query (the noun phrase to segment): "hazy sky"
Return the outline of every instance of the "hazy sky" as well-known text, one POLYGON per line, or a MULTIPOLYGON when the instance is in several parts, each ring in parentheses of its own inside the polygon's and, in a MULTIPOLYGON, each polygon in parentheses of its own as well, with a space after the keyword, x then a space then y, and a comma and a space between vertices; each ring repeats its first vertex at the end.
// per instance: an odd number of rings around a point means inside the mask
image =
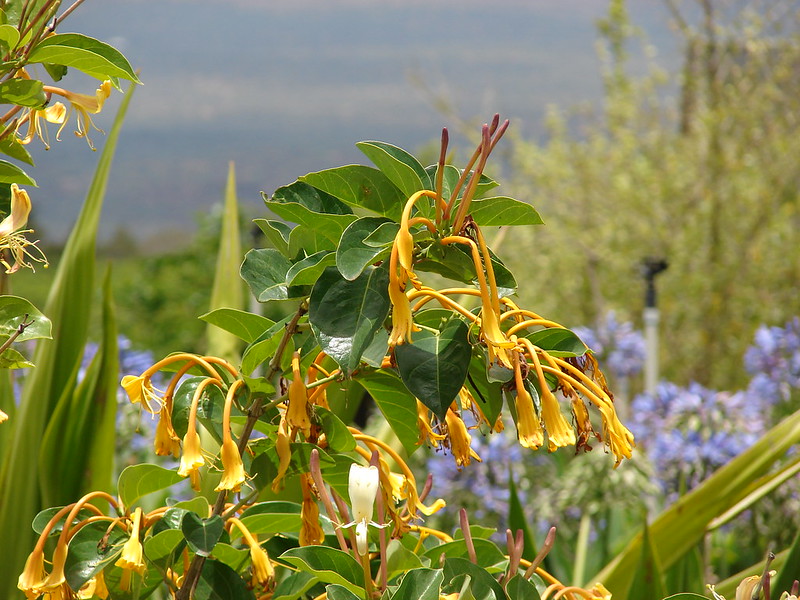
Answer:
MULTIPOLYGON (((142 238, 167 228, 192 229, 197 214, 220 200, 229 160, 236 162, 241 203, 258 207, 260 189, 269 192, 307 172, 363 160, 353 144, 364 139, 380 139, 414 150, 439 134, 442 126, 458 127, 455 118, 442 114, 436 102, 443 98, 460 117, 487 119, 496 111, 512 119, 512 126, 527 135, 535 135, 547 104, 567 106, 600 98, 595 20, 607 10, 605 0, 443 0, 435 1, 383 0, 227 0, 93 0, 85 3, 59 30, 83 32, 116 45, 142 73, 122 134, 102 221, 106 236, 122 223, 142 238)), ((78 140, 66 139, 46 153, 37 151, 38 164, 33 173, 41 185, 33 199, 43 235, 63 236, 78 211, 98 156, 78 140)), ((660 1, 637 0, 631 12, 661 53, 660 63, 674 62, 674 45, 660 1)), ((109 125, 118 97, 98 119, 101 126, 109 125)), ((76 84, 89 93, 95 82, 83 79, 76 84)), ((102 147, 102 134, 93 139, 102 147)))

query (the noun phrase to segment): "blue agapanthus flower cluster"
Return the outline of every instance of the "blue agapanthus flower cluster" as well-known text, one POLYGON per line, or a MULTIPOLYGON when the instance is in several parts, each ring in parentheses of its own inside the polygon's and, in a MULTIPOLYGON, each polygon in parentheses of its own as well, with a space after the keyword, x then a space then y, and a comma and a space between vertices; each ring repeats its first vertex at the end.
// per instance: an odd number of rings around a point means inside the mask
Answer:
POLYGON ((603 366, 603 370, 611 374, 616 378, 624 378, 633 376, 640 372, 644 366, 646 348, 644 337, 629 321, 623 322, 618 321, 614 311, 609 311, 603 321, 596 328, 578 327, 572 329, 593 352, 603 366))
POLYGON ((795 317, 783 327, 772 327, 762 326, 756 331, 753 345, 749 347, 745 354, 745 369, 753 376, 747 389, 751 396, 761 396, 774 403, 786 402, 790 399, 793 390, 800 390, 800 317, 795 317))
POLYGON ((654 465, 659 480, 665 492, 674 499, 674 495, 694 487, 731 459, 754 444, 768 428, 764 406, 745 392, 721 392, 709 389, 694 382, 685 387, 662 381, 654 395, 640 394, 632 402, 630 428, 654 465))

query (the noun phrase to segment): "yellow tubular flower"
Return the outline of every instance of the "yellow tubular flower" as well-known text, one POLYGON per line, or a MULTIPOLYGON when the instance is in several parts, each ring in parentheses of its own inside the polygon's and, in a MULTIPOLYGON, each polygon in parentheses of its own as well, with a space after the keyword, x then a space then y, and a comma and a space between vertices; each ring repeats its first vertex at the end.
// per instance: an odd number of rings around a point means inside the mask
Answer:
POLYGON ((392 330, 389 340, 389 346, 391 347, 411 341, 411 332, 418 329, 413 324, 410 302, 404 290, 407 278, 405 272, 401 275, 398 274, 398 248, 394 245, 390 259, 390 280, 388 290, 392 307, 392 330))
POLYGON ((448 429, 450 448, 458 468, 459 467, 471 464, 471 458, 475 458, 479 462, 483 462, 479 456, 471 447, 471 437, 463 421, 452 409, 448 409, 445 418, 448 429))
POLYGON ((28 217, 30 213, 32 205, 29 196, 26 191, 19 188, 16 183, 11 183, 11 194, 10 213, 0 223, 0 237, 5 237, 18 230, 23 228, 27 223, 28 217))
POLYGON ((27 558, 24 570, 19 576, 17 587, 24 592, 28 600, 33 600, 41 595, 41 590, 47 575, 45 571, 43 549, 37 545, 33 552, 27 558))
POLYGON ((230 517, 227 522, 238 528, 250 550, 252 577, 254 582, 266 587, 273 581, 275 576, 274 569, 265 550, 259 544, 257 540, 238 518, 234 517, 230 517))
POLYGON ((200 438, 196 428, 197 409, 200 397, 205 389, 208 385, 219 385, 218 379, 208 378, 200 382, 195 390, 189 412, 187 432, 183 440, 183 449, 178 474, 184 477, 191 477, 193 487, 197 483, 199 474, 198 470, 205 462, 202 454, 202 450, 200 438))
POLYGON ((226 396, 223 414, 223 441, 221 449, 221 458, 223 466, 223 475, 215 491, 231 490, 235 492, 239 491, 246 478, 242 460, 238 447, 233 440, 231 432, 230 417, 233 400, 238 390, 244 385, 244 381, 237 379, 230 387, 226 396))
POLYGON ((51 572, 43 582, 41 586, 40 590, 44 592, 55 592, 66 582, 64 570, 68 551, 67 541, 65 536, 60 536, 53 557, 52 562, 53 568, 51 572))
POLYGON ((523 338, 519 340, 528 351, 538 378, 542 401, 542 419, 548 435, 548 450, 553 451, 559 447, 575 445, 575 433, 562 414, 557 400, 550 390, 536 352, 536 347, 528 340, 523 338))
POLYGON ((314 545, 320 545, 324 540, 324 533, 322 529, 319 517, 319 508, 316 501, 313 479, 311 473, 303 473, 300 478, 302 494, 303 498, 301 512, 302 525, 299 537, 299 542, 301 546, 314 545))
POLYGON ((143 559, 143 551, 140 539, 140 533, 142 517, 142 509, 137 507, 132 518, 132 525, 129 539, 124 544, 122 553, 119 559, 115 562, 115 566, 121 567, 127 576, 128 580, 133 572, 143 574, 147 569, 143 559))
POLYGON ((282 483, 289 466, 291 459, 290 439, 287 430, 286 420, 284 415, 280 420, 276 438, 275 445, 279 458, 279 465, 278 472, 272 483, 271 488, 273 492, 278 493, 282 487, 282 483))
POLYGON ((177 458, 180 454, 180 439, 177 435, 173 427, 171 419, 171 407, 165 403, 160 410, 160 417, 156 429, 154 441, 154 446, 155 454, 161 456, 173 456, 177 458))
POLYGON ((543 431, 540 420, 536 414, 532 398, 525 387, 521 374, 519 362, 519 355, 515 352, 513 354, 516 389, 517 393, 515 403, 517 418, 517 427, 518 439, 521 445, 528 448, 537 449, 544 443, 544 438, 543 431))
POLYGON ((41 252, 34 242, 28 241, 24 234, 33 231, 23 229, 27 223, 31 208, 30 198, 26 191, 19 188, 16 183, 12 183, 10 187, 11 195, 10 212, 0 223, 0 262, 6 269, 6 273, 14 273, 22 267, 28 267, 33 269, 33 264, 27 261, 26 257, 36 262, 47 264, 47 259, 41 252), (14 259, 10 264, 2 254, 2 250, 8 250, 14 259), (36 253, 32 254, 31 249, 35 249, 36 253))
POLYGON ((418 444, 428 443, 435 448, 439 448, 439 442, 447 438, 446 436, 433 431, 430 421, 430 410, 421 402, 417 399, 417 422, 420 432, 420 436, 418 444))
MULTIPOLYGON (((88 135, 91 128, 103 132, 93 124, 90 114, 98 114, 102 109, 105 101, 111 94, 111 82, 107 80, 102 83, 93 96, 75 93, 65 89, 48 86, 44 86, 44 91, 60 95, 70 102, 71 110, 76 112, 76 136, 85 138, 91 149, 95 150, 91 140, 88 135)), ((68 117, 66 117, 58 130, 57 140, 68 122, 68 117)))
POLYGON ((299 363, 300 359, 300 353, 295 351, 291 360, 293 374, 291 383, 289 384, 288 395, 289 398, 286 416, 287 423, 290 428, 301 430, 306 438, 310 437, 311 429, 311 424, 309 416, 308 398, 305 383, 301 374, 299 363))
POLYGON ((20 119, 17 129, 16 134, 19 135, 19 130, 26 120, 28 121, 28 130, 25 136, 19 138, 19 142, 24 145, 29 144, 36 136, 40 139, 47 151, 50 147, 48 130, 42 120, 46 122, 62 125, 66 121, 67 111, 65 106, 62 102, 57 102, 52 105, 44 109, 31 109, 26 117, 20 119))

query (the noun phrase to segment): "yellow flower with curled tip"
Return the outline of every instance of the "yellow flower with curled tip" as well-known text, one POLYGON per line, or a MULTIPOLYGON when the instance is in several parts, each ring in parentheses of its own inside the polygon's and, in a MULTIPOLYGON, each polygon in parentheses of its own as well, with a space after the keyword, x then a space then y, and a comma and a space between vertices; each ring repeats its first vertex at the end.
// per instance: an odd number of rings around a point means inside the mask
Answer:
POLYGON ((448 438, 452 454, 458 467, 469 465, 474 457, 478 462, 482 462, 481 458, 471 447, 471 437, 464 422, 452 409, 448 409, 445 418, 448 431, 448 438))
POLYGON ((184 436, 183 443, 183 449, 178 474, 183 477, 187 477, 198 470, 205 462, 202 453, 200 437, 196 430, 193 428, 184 436))
POLYGON ((144 410, 152 414, 156 414, 161 408, 161 404, 151 387, 149 380, 142 376, 125 375, 121 380, 121 384, 129 399, 132 404, 140 404, 144 410), (155 407, 151 404, 155 404, 155 407))
POLYGON ((219 484, 215 489, 217 492, 225 490, 230 490, 234 492, 238 492, 242 484, 246 481, 246 477, 240 453, 236 444, 229 435, 224 440, 221 449, 221 458, 223 465, 223 474, 219 484))
POLYGON ((515 405, 517 416, 517 426, 518 438, 521 445, 528 448, 537 449, 544 443, 543 429, 540 420, 536 414, 532 398, 525 386, 521 374, 518 353, 514 353, 514 359, 516 391, 516 396, 515 405))
POLYGON ((302 376, 299 363, 300 359, 300 352, 294 351, 292 359, 292 380, 289 385, 288 394, 289 400, 286 415, 287 424, 291 429, 300 429, 307 438, 310 434, 311 424, 309 416, 308 396, 306 386, 302 376))
POLYGON ((28 600, 32 600, 40 596, 42 587, 47 576, 44 564, 44 550, 37 545, 33 552, 27 558, 23 572, 19 575, 17 586, 20 590, 24 592, 28 600))
POLYGON ((388 290, 390 299, 392 306, 392 329, 389 340, 389 346, 392 347, 411 341, 412 332, 419 329, 414 325, 410 302, 399 280, 390 276, 390 281, 388 290))
POLYGON ((18 122, 16 134, 19 136, 19 142, 24 145, 29 144, 34 138, 38 137, 48 151, 50 147, 49 135, 45 123, 50 123, 63 125, 67 116, 67 110, 64 104, 60 102, 57 102, 43 109, 30 109, 27 115, 21 118, 18 122), (27 120, 28 124, 28 129, 25 135, 21 136, 19 132, 20 128, 27 120))
POLYGON ((32 204, 29 196, 25 190, 19 188, 16 183, 12 183, 10 187, 11 197, 9 214, 0 223, 0 262, 6 269, 6 273, 14 273, 22 267, 27 267, 33 269, 33 265, 28 259, 47 265, 47 259, 34 242, 29 241, 24 235, 33 231, 23 229, 27 223, 32 204), (2 250, 8 250, 13 259, 11 263, 6 259, 2 250))
POLYGON ((227 522, 231 524, 231 535, 233 526, 239 529, 245 542, 248 545, 250 552, 252 577, 254 584, 259 584, 263 587, 266 587, 274 581, 275 573, 267 553, 259 544, 257 540, 242 522, 237 517, 230 517, 227 522))
POLYGON ((178 457, 180 453, 180 439, 177 435, 172 424, 170 412, 167 406, 163 405, 160 411, 160 417, 156 429, 154 441, 154 446, 155 454, 161 456, 170 456, 178 457))
POLYGON ((65 539, 61 536, 54 552, 52 562, 53 567, 51 572, 41 584, 39 591, 47 593, 55 592, 66 583, 65 574, 64 570, 68 552, 68 546, 65 539))
POLYGON ((324 540, 324 535, 319 516, 319 508, 315 496, 313 478, 310 473, 303 473, 300 478, 302 495, 301 517, 302 525, 299 536, 299 542, 301 546, 316 545, 322 544, 324 540))
MULTIPOLYGON (((96 150, 89 136, 89 130, 93 128, 97 131, 102 132, 93 122, 90 115, 101 112, 105 101, 111 94, 111 82, 107 79, 97 89, 94 95, 79 94, 65 89, 48 86, 44 86, 44 91, 57 94, 65 98, 70 104, 70 114, 73 110, 76 114, 76 127, 75 136, 85 138, 91 149, 96 150)), ((69 114, 64 120, 57 134, 57 140, 69 120, 69 114)))
POLYGON ((130 585, 130 580, 133 573, 143 574, 147 569, 143 559, 143 551, 141 542, 139 538, 142 518, 142 509, 137 507, 132 518, 132 525, 129 539, 125 543, 120 558, 115 562, 115 566, 120 567, 123 571, 120 581, 120 588, 124 591, 128 590, 130 585))
POLYGON ((277 433, 275 441, 275 446, 279 459, 279 463, 278 472, 271 485, 272 491, 276 493, 282 489, 283 484, 283 480, 290 464, 291 460, 291 451, 289 435, 287 429, 286 419, 285 416, 280 419, 277 433))

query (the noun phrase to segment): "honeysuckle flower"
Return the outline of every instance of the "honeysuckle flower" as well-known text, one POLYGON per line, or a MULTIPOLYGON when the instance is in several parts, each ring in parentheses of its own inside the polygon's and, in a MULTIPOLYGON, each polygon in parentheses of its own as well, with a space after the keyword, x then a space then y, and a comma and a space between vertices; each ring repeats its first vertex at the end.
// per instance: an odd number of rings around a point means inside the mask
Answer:
POLYGON ((134 572, 142 574, 148 569, 143 559, 143 551, 141 542, 139 538, 142 518, 142 510, 139 506, 135 511, 132 518, 132 525, 129 538, 124 544, 121 556, 114 564, 124 570, 120 580, 120 588, 124 591, 129 589, 131 577, 134 572))
POLYGON ((324 533, 321 526, 319 515, 319 508, 316 501, 315 494, 315 488, 312 475, 309 473, 305 473, 300 477, 302 496, 301 514, 302 524, 299 536, 299 542, 301 546, 314 545, 321 544, 324 540, 324 533))
POLYGON ((0 423, 2 423, 9 419, 8 414, 4 412, 4 411, 0 410, 0 423))
POLYGON ((105 600, 109 597, 109 592, 105 583, 103 573, 101 570, 92 578, 78 591, 78 599, 90 599, 96 597, 105 600))
POLYGON ((293 376, 288 391, 288 405, 286 413, 286 418, 288 426, 293 429, 299 429, 307 438, 310 434, 311 426, 309 415, 308 399, 307 390, 301 372, 299 364, 300 358, 300 353, 295 351, 291 360, 293 376))
POLYGON ((34 242, 29 241, 24 235, 33 231, 23 229, 27 223, 31 208, 30 198, 26 191, 18 187, 16 183, 12 183, 10 187, 11 195, 10 212, 0 223, 0 262, 6 269, 6 273, 13 273, 23 266, 33 269, 33 265, 27 259, 47 265, 47 259, 34 242), (13 259, 11 263, 4 257, 3 250, 8 250, 13 259))
POLYGON ((238 447, 232 438, 230 418, 233 401, 237 392, 244 384, 243 380, 238 379, 230 386, 225 400, 222 425, 223 431, 223 441, 220 454, 223 467, 223 474, 215 491, 230 490, 237 493, 246 479, 242 459, 238 447))
POLYGON ((417 399, 417 424, 420 431, 419 444, 428 443, 435 448, 439 448, 439 442, 447 438, 445 435, 434 432, 430 420, 431 411, 421 402, 417 399))
POLYGON ((452 409, 448 409, 445 418, 448 431, 448 438, 452 454, 458 467, 469 465, 474 457, 478 462, 482 462, 481 458, 471 447, 471 437, 464 422, 452 409))
POLYGON ((156 429, 154 440, 154 446, 155 454, 161 456, 170 456, 178 457, 180 453, 180 439, 177 435, 172 424, 169 407, 165 403, 160 410, 160 417, 156 429))
POLYGON ((380 485, 378 468, 374 466, 365 467, 354 463, 350 468, 348 489, 352 507, 353 521, 356 526, 356 539, 357 551, 359 555, 365 555, 367 551, 367 530, 368 524, 372 519, 374 502, 380 485))
MULTIPOLYGON (((89 135, 90 128, 102 132, 93 122, 90 115, 100 113, 105 101, 111 94, 111 82, 107 79, 97 89, 94 95, 79 94, 65 89, 49 86, 44 86, 44 91, 60 95, 70 103, 70 114, 73 110, 76 114, 76 136, 85 138, 91 149, 95 150, 89 135)), ((57 133, 57 140, 69 120, 69 114, 64 119, 57 133)))
POLYGON ((66 583, 64 569, 68 551, 68 546, 67 541, 64 536, 60 536, 53 555, 51 572, 42 583, 39 589, 43 592, 55 592, 66 583))
POLYGON ((183 438, 183 445, 181 459, 178 474, 184 477, 188 477, 191 473, 195 471, 205 464, 202 452, 200 437, 195 428, 191 428, 183 438))
POLYGON ((536 413, 532 397, 526 388, 521 373, 519 353, 513 353, 516 394, 515 405, 517 416, 516 420, 518 439, 521 445, 528 448, 537 449, 544 443, 544 434, 539 417, 536 413))
POLYGON ((239 529, 245 542, 248 546, 250 551, 252 577, 253 582, 265 587, 269 586, 274 580, 275 573, 267 552, 260 546, 257 540, 242 522, 237 517, 229 517, 228 522, 239 529))
POLYGON ((63 125, 67 116, 67 110, 64 104, 59 101, 43 109, 29 109, 28 114, 22 117, 18 122, 16 134, 20 143, 24 145, 29 144, 36 136, 40 139, 47 151, 50 147, 49 136, 45 123, 41 122, 63 125), (20 128, 27 120, 28 124, 28 129, 25 135, 21 136, 19 132, 20 128))
POLYGON ((279 457, 279 463, 278 472, 271 485, 272 491, 276 493, 282 488, 284 478, 289 466, 291 459, 290 439, 287 429, 286 419, 284 415, 280 420, 275 441, 275 447, 279 457))
POLYGON ((44 564, 44 550, 37 545, 33 552, 28 556, 23 572, 19 575, 17 587, 24 592, 28 600, 33 600, 41 595, 41 590, 47 575, 44 564))
POLYGON ((412 331, 418 330, 413 321, 410 302, 399 280, 390 276, 390 281, 388 290, 390 299, 392 306, 392 329, 389 339, 389 346, 393 347, 407 342, 411 342, 412 331))
POLYGON ((141 375, 140 376, 126 375, 121 379, 121 385, 132 404, 140 404, 144 410, 153 414, 161 410, 161 404, 157 399, 148 379, 141 375), (155 401, 156 407, 150 404, 155 401))

